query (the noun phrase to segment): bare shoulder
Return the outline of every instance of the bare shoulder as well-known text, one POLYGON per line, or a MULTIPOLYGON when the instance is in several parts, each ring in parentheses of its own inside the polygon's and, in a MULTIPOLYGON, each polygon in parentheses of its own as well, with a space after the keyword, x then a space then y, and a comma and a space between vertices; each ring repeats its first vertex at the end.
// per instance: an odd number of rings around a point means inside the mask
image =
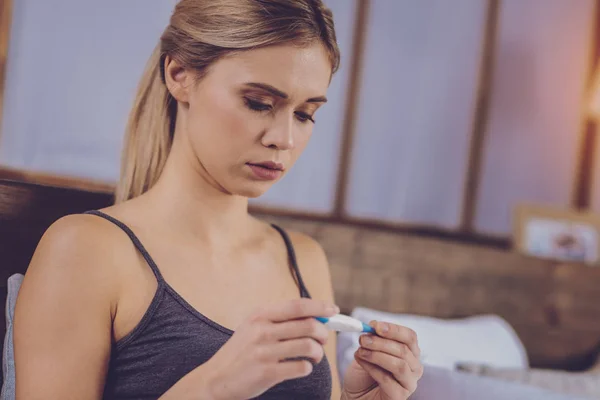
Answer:
POLYGON ((294 248, 297 258, 298 265, 304 281, 312 297, 320 299, 329 300, 333 299, 333 295, 329 265, 326 254, 322 246, 313 238, 306 234, 295 231, 287 231, 294 248))
POLYGON ((110 355, 112 318, 115 314, 119 288, 114 255, 125 243, 108 222, 92 215, 71 215, 56 221, 44 234, 38 245, 19 291, 15 309, 14 336, 17 398, 65 398, 70 396, 78 398, 100 398, 104 382, 104 376, 110 355))
POLYGON ((67 245, 74 241, 91 244, 96 242, 96 239, 105 239, 110 238, 111 234, 114 234, 114 230, 111 228, 111 224, 103 219, 93 215, 83 214, 76 214, 63 217, 54 222, 46 231, 43 236, 40 244, 67 245))
POLYGON ((312 237, 304 233, 291 230, 286 230, 294 247, 297 256, 308 262, 309 261, 316 262, 320 265, 315 266, 318 269, 328 269, 327 258, 324 250, 320 244, 312 237))
POLYGON ((113 251, 106 251, 119 245, 123 246, 123 241, 119 234, 115 235, 118 229, 108 222, 96 216, 90 215, 78 214, 63 217, 52 224, 46 231, 38 244, 31 262, 30 268, 38 268, 42 266, 50 266, 54 268, 68 269, 73 263, 68 261, 75 261, 77 269, 94 269, 92 264, 107 260, 113 251), (80 261, 90 261, 84 263, 80 261))
POLYGON ((45 292, 62 291, 71 292, 76 291, 83 287, 90 291, 96 288, 103 291, 105 295, 111 295, 117 281, 114 274, 116 270, 115 255, 122 253, 126 243, 119 234, 118 229, 108 222, 96 216, 79 214, 64 217, 53 223, 46 231, 38 244, 26 273, 23 285, 24 292, 28 292, 30 285, 37 295, 45 292))

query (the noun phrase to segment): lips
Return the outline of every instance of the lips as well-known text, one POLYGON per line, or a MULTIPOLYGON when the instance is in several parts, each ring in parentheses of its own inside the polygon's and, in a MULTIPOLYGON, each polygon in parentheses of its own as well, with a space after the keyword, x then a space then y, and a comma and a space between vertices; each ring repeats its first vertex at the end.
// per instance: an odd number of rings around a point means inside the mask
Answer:
POLYGON ((269 161, 268 162, 254 163, 247 163, 253 174, 256 179, 263 180, 268 180, 266 181, 276 180, 283 174, 284 168, 282 164, 269 161))
POLYGON ((255 163, 248 163, 248 165, 253 166, 257 166, 272 170, 283 171, 284 169, 283 164, 269 161, 265 161, 267 162, 255 163))

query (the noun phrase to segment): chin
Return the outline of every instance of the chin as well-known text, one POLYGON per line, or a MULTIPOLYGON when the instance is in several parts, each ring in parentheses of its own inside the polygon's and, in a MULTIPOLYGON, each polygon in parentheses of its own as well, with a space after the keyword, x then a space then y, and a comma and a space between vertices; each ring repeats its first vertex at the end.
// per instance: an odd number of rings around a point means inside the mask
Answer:
POLYGON ((253 183, 246 184, 240 187, 236 188, 237 189, 235 192, 237 195, 242 196, 249 198, 257 198, 261 196, 267 192, 269 188, 274 184, 272 183, 263 183, 251 182, 253 183))

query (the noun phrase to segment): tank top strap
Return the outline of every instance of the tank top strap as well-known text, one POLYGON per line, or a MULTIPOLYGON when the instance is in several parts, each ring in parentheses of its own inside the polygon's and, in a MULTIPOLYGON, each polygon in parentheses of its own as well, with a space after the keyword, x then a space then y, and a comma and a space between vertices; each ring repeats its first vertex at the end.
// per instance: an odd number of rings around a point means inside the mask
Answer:
POLYGON ((164 279, 161 274, 159 269, 156 264, 134 232, 126 225, 124 223, 109 215, 97 210, 92 210, 84 213, 84 214, 93 215, 103 218, 117 226, 127 234, 133 243, 135 247, 142 255, 154 274, 159 284, 164 283, 164 279))
POLYGON ((286 246, 289 259, 292 269, 294 277, 299 287, 301 297, 305 298, 309 298, 311 297, 308 291, 302 278, 298 265, 296 256, 293 245, 289 236, 285 230, 274 224, 270 225, 279 232, 282 237, 284 241, 286 246))

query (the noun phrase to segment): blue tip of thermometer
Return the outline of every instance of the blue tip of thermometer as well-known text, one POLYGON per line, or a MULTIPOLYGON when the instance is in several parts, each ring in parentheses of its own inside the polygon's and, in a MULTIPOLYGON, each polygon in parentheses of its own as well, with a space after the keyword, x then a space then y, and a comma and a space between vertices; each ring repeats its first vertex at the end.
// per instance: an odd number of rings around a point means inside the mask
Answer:
POLYGON ((325 317, 316 317, 316 319, 324 324, 331 330, 342 332, 370 333, 376 334, 374 329, 370 326, 354 318, 342 314, 338 314, 329 318, 325 317))

